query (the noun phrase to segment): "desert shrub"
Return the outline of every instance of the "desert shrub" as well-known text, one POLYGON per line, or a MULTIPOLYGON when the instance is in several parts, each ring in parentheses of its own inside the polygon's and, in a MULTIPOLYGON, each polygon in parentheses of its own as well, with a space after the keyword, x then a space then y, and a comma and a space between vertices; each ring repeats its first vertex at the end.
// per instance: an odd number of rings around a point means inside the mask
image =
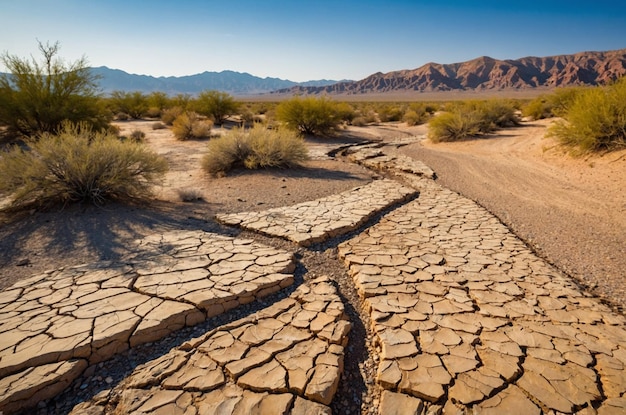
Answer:
POLYGON ((134 130, 133 130, 129 136, 129 139, 136 142, 140 142, 144 140, 145 138, 145 134, 143 131, 136 129, 134 130))
POLYGON ((161 122, 156 122, 151 125, 152 130, 156 130, 163 129, 167 128, 165 124, 161 122))
POLYGON ((549 129, 549 135, 555 137, 563 144, 572 148, 574 153, 584 153, 595 151, 622 148, 626 146, 626 77, 611 85, 602 87, 587 88, 583 91, 579 91, 574 98, 563 111, 563 119, 555 122, 549 129))
POLYGON ((97 77, 92 74, 86 59, 82 58, 75 62, 66 64, 63 60, 57 57, 60 46, 58 42, 52 45, 39 43, 39 50, 43 56, 41 63, 33 59, 24 59, 5 53, 0 58, 8 73, 0 74, 0 125, 7 126, 7 135, 27 137, 46 132, 55 132, 64 121, 83 122, 98 130, 105 129, 110 122, 110 115, 97 95, 97 77))
POLYGON ((194 109, 200 114, 211 117, 214 120, 215 124, 221 125, 227 117, 237 113, 239 105, 232 96, 224 92, 211 90, 209 91, 202 91, 196 99, 193 105, 194 109))
POLYGON ((402 120, 410 126, 420 125, 426 123, 430 118, 434 112, 434 109, 430 106, 426 104, 420 103, 411 103, 408 108, 404 114, 402 120))
POLYGON ((339 102, 341 103, 337 103, 337 109, 339 119, 347 124, 351 124, 356 115, 354 108, 349 103, 343 102, 339 102))
POLYGON ((179 116, 184 112, 183 108, 179 106, 174 106, 174 107, 166 109, 163 110, 161 114, 161 121, 167 125, 172 125, 175 119, 179 116))
POLYGON ((73 202, 87 202, 99 205, 108 200, 131 200, 147 198, 151 193, 151 188, 167 170, 167 164, 165 160, 139 143, 127 140, 123 141, 110 133, 94 132, 87 123, 76 124, 64 123, 57 134, 42 133, 37 139, 28 140, 26 148, 15 146, 0 157, 0 192, 10 195, 13 208, 34 207, 49 207, 55 204, 65 204, 73 202))
POLYGON ((462 112, 457 110, 452 112, 444 112, 430 119, 429 124, 429 131, 428 135, 431 141, 436 142, 457 141, 481 134, 481 121, 477 112, 472 111, 462 112))
POLYGON ((190 188, 185 188, 187 189, 179 189, 178 192, 179 198, 184 202, 193 202, 200 201, 204 199, 204 197, 203 193, 199 190, 190 188))
POLYGON ((282 129, 272 130, 268 129, 262 125, 257 124, 250 129, 237 128, 230 131, 221 137, 213 139, 209 142, 207 152, 203 159, 202 165, 206 172, 215 175, 220 175, 236 167, 244 167, 248 169, 255 169, 271 167, 291 167, 296 166, 308 159, 308 153, 303 139, 291 131, 282 129))
POLYGON ((115 115, 114 119, 118 121, 127 121, 133 118, 128 114, 124 112, 120 112, 115 115))
POLYGON ((480 101, 474 104, 477 110, 480 114, 482 125, 482 132, 486 133, 501 128, 512 127, 519 124, 519 119, 515 102, 509 100, 497 99, 491 99, 493 100, 480 101))
POLYGON ((140 119, 146 114, 149 108, 147 96, 139 91, 130 92, 122 91, 112 91, 108 100, 109 105, 113 113, 123 113, 127 114, 134 119, 140 119))
POLYGON ((379 118, 381 122, 392 122, 401 121, 405 112, 405 108, 401 105, 397 105, 387 104, 389 105, 384 105, 379 108, 378 113, 379 118))
POLYGON ((368 123, 366 117, 362 116, 357 116, 352 120, 351 125, 361 127, 366 126, 368 123))
POLYGON ((156 107, 150 107, 144 112, 145 117, 150 118, 160 118, 162 110, 160 108, 156 107))
POLYGON ((185 112, 178 116, 174 121, 172 127, 172 131, 178 140, 183 140, 205 138, 210 137, 211 128, 213 126, 210 120, 203 119, 197 114, 193 112, 185 112))
POLYGON ((288 100, 281 102, 276 109, 276 119, 281 122, 289 129, 298 131, 304 134, 315 135, 326 135, 336 130, 341 121, 341 114, 336 102, 324 97, 319 98, 313 97, 295 97, 288 100))
POLYGON ((150 110, 158 110, 160 114, 162 110, 171 106, 171 101, 167 94, 159 91, 155 91, 148 94, 147 98, 147 102, 150 110))
POLYGON ((547 100, 545 96, 542 95, 532 100, 525 104, 522 108, 522 115, 529 118, 533 120, 537 120, 547 118, 552 116, 552 112, 547 100))

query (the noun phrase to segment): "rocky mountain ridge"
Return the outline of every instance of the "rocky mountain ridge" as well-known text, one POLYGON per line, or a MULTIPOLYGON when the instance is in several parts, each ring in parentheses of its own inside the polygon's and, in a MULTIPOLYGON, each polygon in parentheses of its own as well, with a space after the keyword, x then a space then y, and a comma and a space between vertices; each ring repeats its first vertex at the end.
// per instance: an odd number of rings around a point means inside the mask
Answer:
POLYGON ((416 91, 425 92, 475 90, 530 89, 528 88, 604 84, 620 77, 626 75, 626 49, 605 52, 583 52, 575 54, 544 57, 526 57, 514 60, 500 60, 484 56, 465 62, 449 64, 428 63, 416 69, 395 71, 386 73, 377 72, 359 81, 340 82, 332 85, 322 86, 296 86, 278 91, 275 93, 309 94, 359 94, 416 91))

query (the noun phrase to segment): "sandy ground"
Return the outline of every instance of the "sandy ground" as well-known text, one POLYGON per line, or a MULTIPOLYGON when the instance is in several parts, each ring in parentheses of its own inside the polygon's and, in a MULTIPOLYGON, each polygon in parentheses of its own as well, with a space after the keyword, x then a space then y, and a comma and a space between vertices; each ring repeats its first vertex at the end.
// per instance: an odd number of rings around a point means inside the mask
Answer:
POLYGON ((573 158, 556 145, 555 141, 544 136, 550 119, 522 124, 517 128, 503 130, 484 139, 435 144, 425 141, 402 148, 400 152, 423 161, 437 172, 439 183, 478 202, 497 216, 541 255, 578 280, 585 286, 621 309, 626 303, 626 150, 602 155, 573 158))
MULTIPOLYGON (((237 231, 219 226, 213 220, 215 213, 265 209, 314 199, 349 189, 372 180, 376 174, 358 166, 327 157, 327 151, 356 142, 426 134, 426 126, 408 128, 403 124, 393 123, 345 130, 335 139, 307 139, 312 158, 303 168, 290 170, 236 171, 223 178, 208 178, 200 168, 200 160, 206 146, 206 140, 179 142, 168 129, 152 130, 152 121, 119 122, 123 134, 139 128, 145 132, 147 144, 168 159, 170 169, 163 184, 155 190, 155 200, 148 206, 124 206, 113 204, 100 208, 88 206, 72 206, 60 211, 26 213, 15 217, 0 216, 0 288, 7 287, 19 279, 50 269, 103 259, 118 259, 132 240, 147 234, 169 229, 202 229, 231 234, 237 231), (201 200, 182 202, 181 196, 201 196, 201 200)), ((626 151, 585 158, 573 159, 554 147, 554 142, 544 138, 547 120, 501 131, 486 139, 434 145, 426 141, 400 148, 400 152, 422 160, 436 171, 440 183, 478 202, 496 215, 540 254, 614 305, 626 304, 626 151)))

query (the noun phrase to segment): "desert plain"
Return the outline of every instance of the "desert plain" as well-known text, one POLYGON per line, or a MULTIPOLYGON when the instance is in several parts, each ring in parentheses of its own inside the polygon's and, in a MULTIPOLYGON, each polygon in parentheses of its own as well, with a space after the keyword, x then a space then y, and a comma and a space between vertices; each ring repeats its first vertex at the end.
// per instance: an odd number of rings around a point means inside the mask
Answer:
MULTIPOLYGON (((326 198, 382 180, 408 181, 385 168, 373 169, 350 158, 351 148, 383 146, 388 157, 406 157, 426 164, 435 174, 436 191, 428 185, 417 184, 414 200, 442 191, 444 204, 428 206, 445 219, 446 198, 459 198, 492 214, 494 233, 508 232, 525 248, 563 280, 568 289, 592 299, 609 315, 619 317, 569 323, 613 325, 618 332, 613 358, 620 360, 626 352, 622 321, 626 296, 626 150, 574 158, 544 134, 552 120, 525 121, 518 127, 504 129, 480 139, 434 144, 426 140, 427 126, 410 127, 398 122, 342 129, 332 138, 306 138, 311 158, 302 168, 253 171, 235 170, 220 178, 208 177, 199 166, 206 140, 177 141, 169 129, 152 130, 153 121, 118 122, 122 135, 137 129, 146 132, 145 143, 168 160, 170 170, 149 205, 75 205, 44 212, 34 211, 0 217, 0 288, 6 290, 33 275, 99 261, 122 261, 135 241, 161 234, 180 231, 216 233, 230 237, 243 238, 296 254, 295 287, 310 282, 321 291, 327 290, 323 278, 329 277, 344 303, 346 320, 352 324, 342 345, 343 372, 334 387, 334 399, 315 398, 336 413, 378 413, 379 408, 413 407, 419 399, 435 412, 480 403, 485 413, 498 408, 494 401, 497 394, 505 404, 518 403, 529 413, 572 413, 592 407, 585 402, 605 402, 616 394, 615 413, 623 409, 625 379, 613 379, 617 391, 608 392, 602 378, 604 390, 575 393, 566 402, 540 396, 541 383, 528 375, 538 370, 533 364, 544 359, 563 371, 570 382, 576 376, 565 359, 544 357, 561 343, 517 344, 527 363, 519 363, 522 372, 500 376, 500 383, 478 398, 454 385, 470 384, 461 374, 488 367, 486 354, 476 355, 476 365, 450 370, 461 364, 442 357, 434 367, 446 367, 456 375, 453 382, 444 377, 442 392, 420 389, 420 382, 402 386, 382 364, 396 365, 396 358, 420 355, 420 351, 391 353, 388 330, 401 330, 382 318, 373 299, 382 294, 363 282, 364 265, 359 263, 359 238, 379 226, 388 231, 394 212, 409 217, 415 213, 401 211, 412 199, 395 202, 345 234, 304 246, 264 233, 232 227, 215 219, 220 215, 271 210, 326 198)), ((74 405, 122 382, 134 366, 163 356, 190 339, 270 306, 275 297, 270 296, 256 304, 250 303, 148 343, 101 362, 71 383, 67 390, 38 407, 39 413, 68 413, 74 405)), ((448 336, 440 343, 449 348, 489 343, 489 339, 480 337, 486 330, 469 333, 435 319, 439 326, 435 334, 448 336)), ((425 268, 431 270, 437 283, 439 272, 457 276, 457 271, 443 268, 463 265, 436 252, 420 254, 425 268)), ((516 329, 515 320, 526 313, 519 314, 491 314, 490 318, 503 320, 490 329, 516 329)), ((529 312, 552 317, 551 310, 570 310, 570 306, 543 307, 547 291, 529 312)), ((459 290, 452 311, 430 310, 435 316, 467 312, 459 290)), ((453 294, 452 281, 443 282, 446 289, 430 287, 432 296, 453 294)), ((431 352, 429 356, 457 356, 452 352, 431 352)), ((507 333, 509 339, 522 339, 523 332, 507 333)), ((443 225, 419 223, 426 231, 443 225)), ((384 271, 388 263, 368 264, 384 271)), ((600 351, 586 345, 596 360, 600 351)), ((595 363, 583 361, 582 368, 596 367, 595 363)), ((564 293, 558 297, 579 305, 564 293)), ((520 297, 506 288, 501 294, 520 297)), ((434 327, 419 327, 424 334, 434 327)), ((481 263, 487 269, 493 264, 488 261, 481 263)), ((451 211, 449 219, 453 221, 457 214, 451 211)))

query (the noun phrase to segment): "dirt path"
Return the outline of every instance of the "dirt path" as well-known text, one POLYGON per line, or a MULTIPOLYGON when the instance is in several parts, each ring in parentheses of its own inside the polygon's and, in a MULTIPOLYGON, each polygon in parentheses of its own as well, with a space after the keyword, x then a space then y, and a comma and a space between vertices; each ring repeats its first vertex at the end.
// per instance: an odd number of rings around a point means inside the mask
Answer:
POLYGON ((544 137, 549 121, 544 120, 501 131, 489 138, 458 143, 433 144, 426 140, 400 149, 402 153, 421 160, 437 172, 439 183, 478 202, 498 217, 539 253, 617 307, 626 303, 626 229, 626 151, 616 152, 607 155, 573 159, 557 148, 553 140, 544 137))

